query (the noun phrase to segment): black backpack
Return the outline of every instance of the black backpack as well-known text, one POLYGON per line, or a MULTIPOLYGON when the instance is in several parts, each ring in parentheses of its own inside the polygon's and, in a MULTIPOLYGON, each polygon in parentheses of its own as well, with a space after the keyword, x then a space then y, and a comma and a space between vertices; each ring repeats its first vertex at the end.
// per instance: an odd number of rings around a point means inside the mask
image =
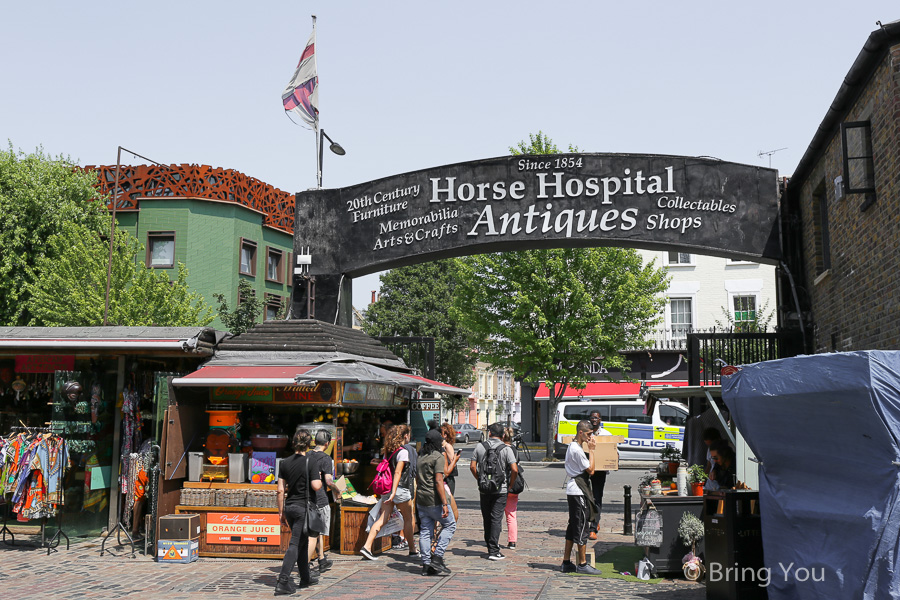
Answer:
POLYGON ((506 476, 503 468, 500 454, 505 445, 501 443, 492 448, 486 440, 481 444, 485 449, 485 454, 480 464, 480 468, 478 474, 478 485, 479 491, 483 494, 499 494, 506 480, 506 476))
MULTIPOLYGON (((508 493, 516 495, 522 493, 527 485, 524 476, 524 469, 520 463, 517 463, 518 471, 516 481, 508 488, 508 493)), ((518 462, 518 453, 515 448, 512 448, 518 462)))

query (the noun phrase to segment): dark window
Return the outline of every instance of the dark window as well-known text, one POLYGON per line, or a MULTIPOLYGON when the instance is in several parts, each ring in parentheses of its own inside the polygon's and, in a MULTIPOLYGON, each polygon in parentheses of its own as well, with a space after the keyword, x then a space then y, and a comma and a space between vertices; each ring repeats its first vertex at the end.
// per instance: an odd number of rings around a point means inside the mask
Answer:
POLYGON ((589 403, 584 404, 579 404, 569 405, 564 408, 563 417, 566 420, 573 421, 588 420, 591 413, 595 411, 599 411, 601 415, 601 420, 607 420, 610 413, 610 405, 593 405, 589 403))
POLYGON ((256 254, 257 246, 255 242, 241 238, 240 249, 240 273, 245 275, 254 276, 256 275, 256 254))
POLYGON ((692 258, 690 253, 684 253, 680 252, 670 251, 667 255, 667 261, 669 265, 677 265, 681 264, 688 265, 692 264, 692 258))
POLYGON ((871 125, 870 121, 860 121, 858 122, 849 122, 841 124, 843 158, 843 180, 846 193, 875 193, 874 158, 871 125))
POLYGON ((147 250, 146 265, 151 268, 169 268, 174 267, 175 259, 175 232, 167 231, 169 232, 149 232, 147 239, 147 250))
POLYGON ((828 204, 825 192, 825 185, 822 181, 813 194, 813 230, 815 247, 816 269, 817 276, 829 270, 831 266, 830 259, 830 238, 828 220, 828 204))
POLYGON ((278 283, 283 283, 283 253, 281 250, 267 247, 267 257, 266 280, 278 283))
POLYGON ((661 419, 665 424, 675 426, 685 426, 687 416, 686 412, 668 405, 659 405, 659 415, 661 419))
POLYGON ((284 298, 273 294, 266 294, 265 313, 264 320, 268 321, 282 318, 281 314, 284 298))
POLYGON ((633 405, 613 405, 611 414, 608 420, 614 422, 639 423, 651 424, 651 416, 643 414, 644 408, 643 403, 637 403, 633 405))

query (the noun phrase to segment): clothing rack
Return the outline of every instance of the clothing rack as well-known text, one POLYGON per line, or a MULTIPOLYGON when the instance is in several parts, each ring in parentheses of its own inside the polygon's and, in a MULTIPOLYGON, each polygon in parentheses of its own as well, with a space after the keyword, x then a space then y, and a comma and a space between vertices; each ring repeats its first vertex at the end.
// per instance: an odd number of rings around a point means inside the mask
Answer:
POLYGON ((117 485, 118 489, 117 493, 119 498, 118 506, 119 507, 116 524, 113 529, 106 534, 101 544, 100 556, 102 557, 105 551, 105 545, 115 532, 116 536, 117 546, 124 547, 121 538, 121 534, 124 533, 128 542, 131 546, 131 558, 136 558, 135 544, 131 535, 123 525, 122 520, 125 508, 125 503, 121 501, 122 496, 121 491, 121 485, 117 485))
POLYGON ((4 496, 3 500, 4 506, 4 514, 3 525, 0 529, 0 534, 2 534, 2 541, 4 544, 15 545, 15 534, 9 529, 7 525, 10 514, 10 504, 4 496), (6 539, 8 533, 11 539, 8 543, 6 539))
MULTIPOLYGON (((41 520, 41 542, 38 547, 47 549, 47 555, 60 546, 64 537, 66 541, 66 550, 70 549, 70 541, 68 536, 62 528, 62 509, 58 504, 56 517, 57 521, 57 531, 48 541, 46 537, 46 528, 49 518, 44 516, 41 520)), ((30 434, 37 433, 49 433, 62 438, 59 432, 51 427, 31 427, 23 425, 10 427, 11 435, 25 431, 30 434)), ((6 543, 6 533, 10 534, 11 539, 10 544, 15 545, 13 532, 7 527, 10 510, 10 502, 4 498, 5 507, 3 526, 0 530, 3 542, 6 543)), ((63 485, 66 468, 63 464, 59 470, 57 482, 57 492, 64 495, 64 489, 63 485)))

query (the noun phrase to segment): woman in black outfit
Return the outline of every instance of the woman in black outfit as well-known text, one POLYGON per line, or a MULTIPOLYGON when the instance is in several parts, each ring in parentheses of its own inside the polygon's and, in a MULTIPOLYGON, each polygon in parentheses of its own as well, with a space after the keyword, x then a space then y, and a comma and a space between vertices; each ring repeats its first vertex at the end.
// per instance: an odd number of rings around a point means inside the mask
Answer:
POLYGON ((298 565, 301 578, 301 587, 307 587, 318 582, 318 578, 311 577, 308 560, 308 536, 306 525, 306 513, 307 499, 315 497, 315 492, 322 488, 322 482, 316 469, 308 473, 308 461, 307 452, 312 440, 309 432, 298 428, 293 437, 292 444, 295 454, 284 460, 280 464, 277 492, 279 515, 282 527, 290 527, 291 537, 275 587, 275 595, 285 595, 295 593, 297 589, 291 577, 294 563, 298 565))

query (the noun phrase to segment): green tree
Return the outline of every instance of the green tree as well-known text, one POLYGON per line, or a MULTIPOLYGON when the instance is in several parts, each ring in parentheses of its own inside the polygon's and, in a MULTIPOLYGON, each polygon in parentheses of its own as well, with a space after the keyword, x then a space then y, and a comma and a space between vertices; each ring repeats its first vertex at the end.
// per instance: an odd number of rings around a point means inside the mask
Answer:
POLYGON ((7 150, 0 150, 0 253, 0 325, 24 325, 33 322, 31 292, 33 285, 44 276, 38 265, 47 266, 70 251, 71 246, 61 241, 53 245, 48 244, 49 238, 75 232, 66 225, 78 225, 96 237, 109 229, 109 219, 103 202, 97 201, 97 193, 94 188, 95 176, 76 167, 68 157, 50 158, 39 148, 32 154, 17 153, 10 142, 7 150))
POLYGON ((212 295, 219 304, 218 309, 219 317, 228 330, 235 335, 239 335, 250 329, 257 324, 263 309, 263 302, 257 297, 256 292, 248 281, 240 278, 238 288, 238 294, 239 302, 233 310, 229 310, 227 301, 223 295, 218 293, 212 295))
MULTIPOLYGON (((104 319, 106 283, 109 261, 109 244, 84 225, 69 223, 47 240, 45 253, 38 256, 32 274, 35 280, 27 286, 30 297, 30 325, 53 326, 102 326, 104 319)), ((198 293, 190 291, 186 282, 188 271, 183 263, 178 263, 178 276, 173 282, 165 271, 149 269, 135 258, 144 252, 142 244, 125 230, 118 230, 116 234, 111 276, 108 324, 124 326, 205 326, 214 319, 212 310, 198 293)))
POLYGON ((363 328, 371 336, 432 336, 435 340, 435 370, 437 380, 463 388, 471 385, 474 379, 473 369, 477 357, 470 349, 471 332, 466 328, 464 323, 451 318, 449 311, 458 281, 458 260, 448 259, 393 269, 381 276, 381 290, 379 299, 366 310, 363 328))
MULTIPOLYGON (((620 248, 566 248, 469 256, 461 260, 453 313, 477 334, 479 359, 497 367, 512 369, 516 377, 528 381, 544 381, 550 390, 551 414, 555 414, 556 407, 568 387, 583 388, 589 380, 588 365, 599 357, 607 369, 628 367, 619 349, 648 347, 647 336, 659 321, 663 300, 659 294, 667 289, 668 276, 652 263, 645 266, 635 250, 620 248)), ((535 154, 557 149, 551 140, 539 132, 528 145, 522 142, 511 152, 535 154)), ((547 457, 553 453, 553 432, 546 440, 547 457)))

